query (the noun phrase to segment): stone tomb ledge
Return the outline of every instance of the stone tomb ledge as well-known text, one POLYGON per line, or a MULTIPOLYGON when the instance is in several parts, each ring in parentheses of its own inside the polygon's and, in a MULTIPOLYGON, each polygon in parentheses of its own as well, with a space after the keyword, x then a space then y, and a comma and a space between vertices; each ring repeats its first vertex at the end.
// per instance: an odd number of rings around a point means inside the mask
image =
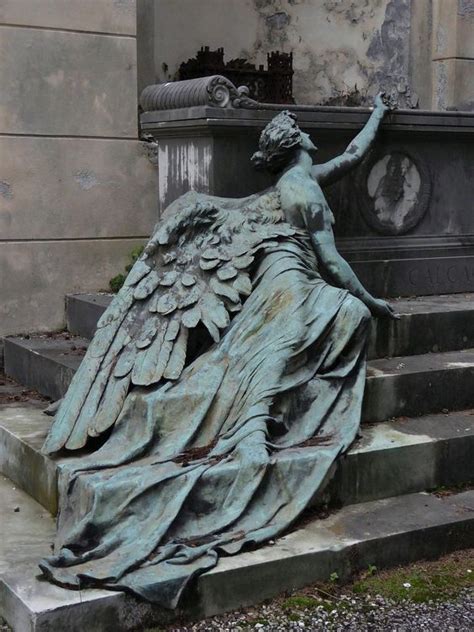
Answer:
POLYGON ((474 492, 470 491, 441 498, 425 493, 413 494, 349 506, 323 519, 316 520, 260 549, 221 559, 217 567, 199 578, 197 586, 186 595, 184 609, 174 613, 149 605, 123 593, 97 590, 71 591, 62 589, 39 578, 37 571, 38 560, 49 553, 54 530, 54 521, 28 496, 14 487, 8 479, 0 478, 0 497, 7 527, 0 541, 0 614, 17 632, 48 632, 52 630, 67 630, 71 632, 118 632, 143 629, 154 624, 167 624, 178 617, 201 618, 254 604, 285 591, 295 590, 317 581, 325 580, 335 571, 342 580, 371 564, 383 568, 420 559, 431 559, 448 552, 473 545, 474 492))
MULTIPOLYGON (((472 184, 468 174, 474 159, 474 112, 433 112, 413 110, 398 110, 386 117, 373 152, 351 173, 325 191, 336 219, 335 232, 339 248, 372 293, 389 297, 474 291, 474 215, 472 211, 472 184)), ((241 197, 263 190, 272 183, 272 179, 252 168, 250 157, 256 149, 260 132, 276 113, 277 109, 265 109, 261 109, 197 107, 164 111, 149 111, 141 115, 142 128, 158 141, 159 202, 161 210, 189 189, 220 196, 241 197)), ((311 135, 319 149, 315 162, 325 162, 340 154, 368 119, 370 110, 361 108, 309 107, 300 110, 294 106, 300 126, 311 135)))
MULTIPOLYGON (((338 460, 334 477, 325 491, 314 498, 314 504, 328 503, 337 506, 363 502, 381 498, 463 483, 474 478, 474 410, 445 414, 366 425, 361 426, 361 435, 346 455, 338 460)), ((57 480, 61 470, 68 463, 74 463, 76 457, 65 457, 54 461, 41 453, 41 448, 52 421, 38 406, 23 405, 0 406, 0 471, 53 514, 57 512, 57 480)), ((273 458, 296 458, 310 462, 318 454, 318 445, 299 448, 273 458)), ((237 465, 230 463, 226 475, 234 479, 237 465)), ((212 472, 204 477, 210 487, 212 483, 212 472)))

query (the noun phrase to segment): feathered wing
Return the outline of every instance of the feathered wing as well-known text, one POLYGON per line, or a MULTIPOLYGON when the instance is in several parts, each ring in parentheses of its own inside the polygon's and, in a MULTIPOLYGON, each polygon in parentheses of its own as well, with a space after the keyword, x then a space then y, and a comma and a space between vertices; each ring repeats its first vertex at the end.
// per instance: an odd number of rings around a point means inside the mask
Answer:
POLYGON ((277 193, 271 191, 239 202, 191 193, 183 196, 168 209, 140 259, 134 265, 121 289, 99 321, 96 333, 59 409, 43 449, 48 454, 65 447, 74 450, 85 446, 88 436, 96 437, 115 424, 131 386, 152 386, 163 380, 178 380, 185 365, 189 335, 201 321, 216 343, 230 321, 230 314, 241 309, 243 300, 252 290, 250 269, 258 250, 271 247, 275 240, 292 235, 295 231, 282 221, 277 193))

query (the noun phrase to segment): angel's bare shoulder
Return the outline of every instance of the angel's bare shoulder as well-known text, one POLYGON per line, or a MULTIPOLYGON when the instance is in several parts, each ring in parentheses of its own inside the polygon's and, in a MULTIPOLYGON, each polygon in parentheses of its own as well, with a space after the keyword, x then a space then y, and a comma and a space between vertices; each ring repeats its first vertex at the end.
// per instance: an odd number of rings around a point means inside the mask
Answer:
POLYGON ((308 174, 299 169, 291 169, 280 178, 278 185, 282 209, 287 218, 298 225, 302 224, 301 216, 306 214, 313 209, 327 205, 324 195, 317 182, 308 174))

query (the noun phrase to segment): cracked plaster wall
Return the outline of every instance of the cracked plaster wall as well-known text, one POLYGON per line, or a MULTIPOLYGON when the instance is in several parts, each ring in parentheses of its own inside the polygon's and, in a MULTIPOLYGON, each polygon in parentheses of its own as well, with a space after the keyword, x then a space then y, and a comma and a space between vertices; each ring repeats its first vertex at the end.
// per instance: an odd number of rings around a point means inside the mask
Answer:
POLYGON ((400 105, 409 106, 419 100, 410 83, 411 64, 410 49, 410 37, 412 0, 199 0, 157 0, 155 7, 155 38, 154 47, 156 80, 163 81, 175 78, 180 63, 195 55, 202 44, 214 48, 225 46, 226 59, 244 57, 258 64, 266 62, 266 52, 273 50, 294 51, 294 94, 297 102, 306 104, 344 101, 344 95, 352 94, 354 100, 364 103, 382 87, 396 96, 400 105))

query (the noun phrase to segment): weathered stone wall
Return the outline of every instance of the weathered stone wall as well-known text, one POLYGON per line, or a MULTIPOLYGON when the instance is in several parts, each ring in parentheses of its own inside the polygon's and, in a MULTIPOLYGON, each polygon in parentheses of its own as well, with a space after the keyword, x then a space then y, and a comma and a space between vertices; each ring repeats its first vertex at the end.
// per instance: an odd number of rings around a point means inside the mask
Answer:
POLYGON ((380 85, 396 92, 403 103, 410 101, 409 86, 409 40, 411 13, 411 0, 283 0, 204 0, 198 2, 192 0, 157 0, 155 11, 155 62, 157 77, 160 81, 174 77, 180 63, 195 55, 200 46, 205 44, 214 48, 224 46, 227 58, 244 57, 256 63, 265 63, 268 50, 294 51, 294 94, 298 103, 325 103, 348 94, 362 101, 376 93, 380 85))
POLYGON ((121 270, 131 249, 149 234, 156 219, 155 172, 137 138, 136 9, 134 0, 80 0, 1 0, 0 5, 0 237, 0 334, 58 328, 63 325, 65 293, 106 289, 109 279, 121 270))
POLYGON ((140 38, 150 57, 154 56, 154 72, 147 67, 139 73, 158 82, 175 78, 180 63, 194 56, 203 44, 212 48, 225 47, 226 59, 244 57, 257 64, 265 63, 268 50, 294 51, 294 94, 297 102, 303 104, 365 104, 381 88, 394 95, 401 107, 418 106, 423 109, 474 109, 474 0, 178 0, 140 0, 147 35, 140 38), (154 38, 150 37, 149 26, 154 23, 154 38))

